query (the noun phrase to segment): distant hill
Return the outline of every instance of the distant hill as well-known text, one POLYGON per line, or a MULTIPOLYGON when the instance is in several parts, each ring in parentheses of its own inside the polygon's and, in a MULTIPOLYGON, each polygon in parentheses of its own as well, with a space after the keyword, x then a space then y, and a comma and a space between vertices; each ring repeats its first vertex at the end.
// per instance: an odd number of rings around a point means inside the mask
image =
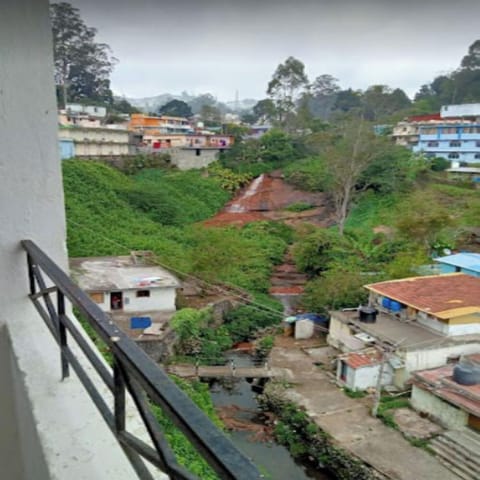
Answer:
POLYGON ((180 95, 165 93, 151 97, 137 98, 128 98, 127 100, 134 106, 146 112, 155 112, 160 107, 174 99, 180 100, 189 104, 194 114, 199 113, 203 105, 210 105, 218 107, 223 113, 232 112, 239 112, 251 110, 258 100, 253 99, 243 99, 238 101, 238 106, 236 101, 223 102, 219 102, 212 94, 208 93, 196 95, 192 95, 183 91, 180 95))

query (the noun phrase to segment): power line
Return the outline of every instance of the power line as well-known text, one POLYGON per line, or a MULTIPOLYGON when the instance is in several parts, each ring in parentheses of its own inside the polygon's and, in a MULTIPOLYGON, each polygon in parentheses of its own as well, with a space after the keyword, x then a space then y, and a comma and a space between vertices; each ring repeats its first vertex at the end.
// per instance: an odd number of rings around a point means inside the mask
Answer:
MULTIPOLYGON (((156 264, 173 272, 183 277, 187 277, 197 281, 211 288, 219 290, 223 293, 238 299, 245 303, 247 303, 254 309, 260 311, 268 312, 278 317, 283 319, 284 315, 273 309, 254 301, 239 294, 236 294, 223 288, 217 284, 211 283, 193 275, 182 271, 161 262, 156 254, 154 260, 156 264)), ((128 251, 131 251, 135 249, 129 247, 101 234, 97 231, 77 222, 69 220, 70 223, 75 225, 88 231, 99 238, 128 251)), ((227 284, 238 290, 242 290, 240 287, 231 283, 227 284)))

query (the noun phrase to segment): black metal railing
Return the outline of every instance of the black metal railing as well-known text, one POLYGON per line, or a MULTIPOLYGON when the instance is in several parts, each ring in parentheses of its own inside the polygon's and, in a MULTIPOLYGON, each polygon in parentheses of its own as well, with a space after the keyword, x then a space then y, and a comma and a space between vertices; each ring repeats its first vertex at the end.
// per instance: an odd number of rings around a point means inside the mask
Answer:
POLYGON ((138 345, 124 334, 94 302, 31 240, 23 240, 22 245, 27 253, 30 297, 37 310, 60 347, 60 354, 62 379, 69 376, 71 366, 92 400, 115 435, 140 478, 145 479, 153 478, 146 464, 145 459, 173 479, 192 479, 197 478, 178 464, 149 405, 149 401, 161 407, 164 413, 184 434, 201 455, 222 479, 254 480, 261 477, 256 467, 252 464, 168 376, 161 367, 154 363, 138 345), (65 299, 69 300, 108 347, 113 357, 113 371, 109 369, 66 312, 65 299), (126 425, 126 394, 127 390, 131 396, 147 430, 154 448, 129 432, 126 425), (89 374, 84 368, 69 344, 70 338, 73 339, 113 395, 113 409, 103 397, 89 374))

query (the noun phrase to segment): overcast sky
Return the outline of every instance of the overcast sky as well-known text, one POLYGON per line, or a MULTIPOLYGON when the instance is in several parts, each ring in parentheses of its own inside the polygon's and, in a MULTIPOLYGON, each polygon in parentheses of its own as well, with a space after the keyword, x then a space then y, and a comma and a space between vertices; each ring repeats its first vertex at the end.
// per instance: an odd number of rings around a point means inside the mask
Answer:
POLYGON ((119 61, 112 76, 112 87, 115 93, 131 97, 147 97, 162 93, 180 94, 183 90, 196 94, 210 92, 223 101, 233 100, 238 89, 240 98, 264 98, 266 87, 277 65, 291 55, 302 61, 311 80, 321 74, 328 73, 338 78, 343 88, 363 89, 372 84, 383 84, 404 89, 412 97, 421 84, 429 82, 437 75, 456 69, 471 43, 480 37, 480 0, 472 0, 174 0, 70 0, 79 9, 86 24, 98 28, 98 40, 109 44, 119 61))

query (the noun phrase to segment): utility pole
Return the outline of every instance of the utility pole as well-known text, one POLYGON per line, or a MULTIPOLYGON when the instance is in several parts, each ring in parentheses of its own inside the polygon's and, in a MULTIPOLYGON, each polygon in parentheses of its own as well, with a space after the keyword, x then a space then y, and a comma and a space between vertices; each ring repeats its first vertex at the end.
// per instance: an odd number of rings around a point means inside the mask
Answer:
POLYGON ((386 364, 390 358, 390 354, 395 352, 399 345, 405 341, 405 339, 403 339, 391 346, 378 345, 376 348, 381 352, 381 361, 377 380, 375 392, 374 403, 372 410, 372 416, 377 417, 379 405, 381 397, 382 379, 386 364))
POLYGON ((372 411, 372 416, 377 418, 378 409, 381 397, 382 379, 385 367, 385 365, 389 358, 389 353, 383 347, 379 347, 382 355, 381 360, 375 391, 374 403, 372 411))

